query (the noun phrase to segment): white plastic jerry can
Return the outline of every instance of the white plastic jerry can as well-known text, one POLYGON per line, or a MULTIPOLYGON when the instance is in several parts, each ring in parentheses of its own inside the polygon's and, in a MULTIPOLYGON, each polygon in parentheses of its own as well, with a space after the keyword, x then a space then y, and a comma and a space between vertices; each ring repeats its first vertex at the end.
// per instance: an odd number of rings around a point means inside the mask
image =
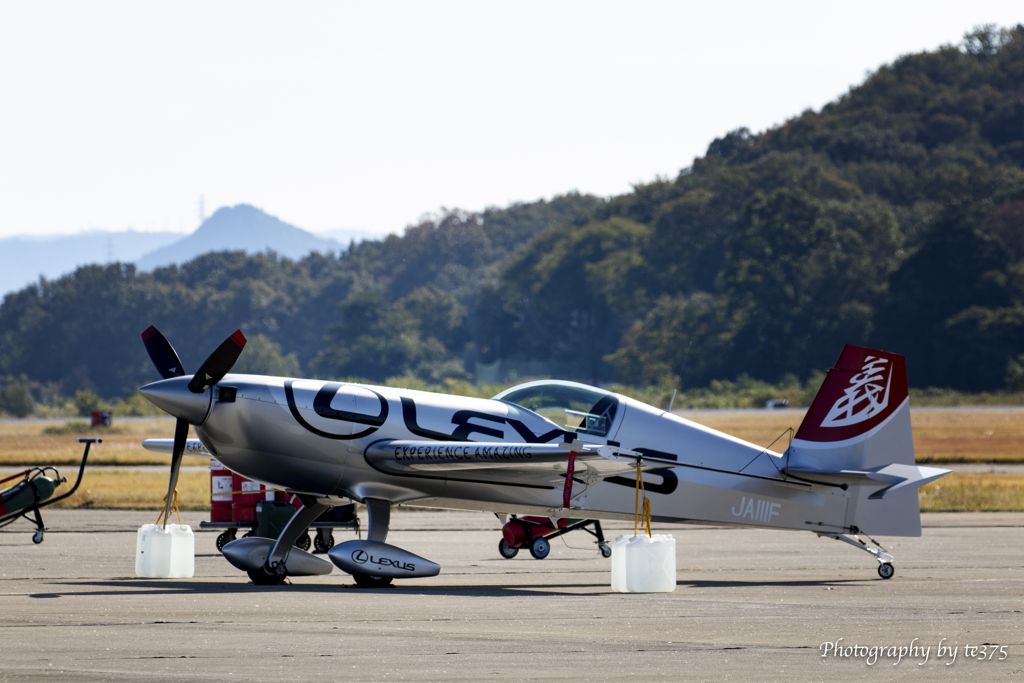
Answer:
POLYGON ((646 535, 618 536, 612 546, 612 577, 611 588, 616 592, 642 593, 673 592, 676 587, 676 566, 675 539, 670 535, 657 534, 650 538, 646 535))
POLYGON ((614 592, 627 592, 626 585, 626 554, 625 547, 632 536, 618 535, 612 544, 612 552, 611 587, 614 592))
POLYGON ((191 578, 194 574, 194 535, 189 525, 168 524, 164 527, 160 525, 146 524, 139 528, 137 536, 136 565, 136 573, 137 577, 156 578, 191 578))

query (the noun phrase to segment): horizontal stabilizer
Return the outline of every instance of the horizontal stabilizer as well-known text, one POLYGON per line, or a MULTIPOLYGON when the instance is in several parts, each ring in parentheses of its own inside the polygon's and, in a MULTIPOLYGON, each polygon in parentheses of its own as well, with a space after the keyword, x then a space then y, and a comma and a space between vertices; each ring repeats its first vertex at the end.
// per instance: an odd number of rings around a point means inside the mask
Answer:
POLYGON ((880 499, 888 497, 895 493, 914 490, 949 473, 951 470, 913 465, 890 464, 864 470, 827 470, 791 467, 785 471, 804 480, 842 486, 876 486, 881 483, 886 485, 869 496, 870 499, 880 499))
MULTIPOLYGON (((147 439, 142 442, 143 447, 147 450, 168 455, 172 455, 174 439, 147 439)), ((197 439, 188 439, 186 443, 184 454, 189 455, 208 458, 212 457, 203 444, 197 439)))

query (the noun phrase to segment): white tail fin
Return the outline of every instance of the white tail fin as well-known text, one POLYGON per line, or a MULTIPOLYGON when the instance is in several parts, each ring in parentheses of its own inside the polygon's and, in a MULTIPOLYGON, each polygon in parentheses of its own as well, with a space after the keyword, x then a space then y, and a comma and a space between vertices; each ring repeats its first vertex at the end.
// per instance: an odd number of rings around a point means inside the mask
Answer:
POLYGON ((945 475, 949 471, 915 466, 909 406, 909 394, 904 357, 897 354, 847 345, 826 378, 795 435, 789 454, 788 471, 805 478, 847 487, 849 497, 845 524, 874 535, 919 536, 921 532, 917 487, 945 475))

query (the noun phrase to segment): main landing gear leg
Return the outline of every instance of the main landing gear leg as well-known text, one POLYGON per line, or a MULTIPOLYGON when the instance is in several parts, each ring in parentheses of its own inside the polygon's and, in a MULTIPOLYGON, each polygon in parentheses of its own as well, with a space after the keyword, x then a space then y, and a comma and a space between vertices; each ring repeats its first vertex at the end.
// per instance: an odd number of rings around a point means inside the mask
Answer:
POLYGON ((310 524, 318 518, 324 512, 332 507, 320 502, 316 499, 302 497, 303 507, 296 512, 282 531, 275 544, 264 566, 259 569, 247 571, 254 584, 261 585, 276 585, 282 583, 287 575, 286 562, 296 540, 308 530, 310 524))
MULTIPOLYGON (((368 540, 383 543, 385 542, 389 531, 390 513, 391 503, 385 500, 368 498, 363 501, 367 508, 369 520, 368 540)), ((392 577, 375 576, 367 574, 353 573, 353 578, 360 587, 369 588, 377 588, 391 585, 392 577)))
POLYGON ((875 548, 870 547, 863 542, 858 536, 854 535, 852 538, 844 534, 824 533, 818 533, 818 536, 822 536, 842 541, 868 553, 873 555, 879 564, 878 571, 879 576, 884 579, 889 579, 894 575, 895 571, 893 565, 894 557, 879 546, 875 548))

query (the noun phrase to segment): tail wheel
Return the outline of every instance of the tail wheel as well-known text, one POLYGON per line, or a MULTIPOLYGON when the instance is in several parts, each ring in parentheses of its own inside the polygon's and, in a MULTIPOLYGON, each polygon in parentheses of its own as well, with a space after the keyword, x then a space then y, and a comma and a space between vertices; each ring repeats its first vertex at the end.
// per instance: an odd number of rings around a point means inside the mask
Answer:
POLYGON ((380 588, 385 587, 391 584, 394 578, 390 577, 373 576, 365 574, 352 574, 353 578, 358 585, 363 588, 380 588))
POLYGON ((883 579, 890 579, 894 575, 895 571, 893 565, 890 563, 880 563, 878 567, 878 572, 879 576, 883 579))
POLYGON ((513 559, 518 553, 520 548, 510 547, 503 538, 499 540, 498 549, 500 555, 506 559, 513 559))

